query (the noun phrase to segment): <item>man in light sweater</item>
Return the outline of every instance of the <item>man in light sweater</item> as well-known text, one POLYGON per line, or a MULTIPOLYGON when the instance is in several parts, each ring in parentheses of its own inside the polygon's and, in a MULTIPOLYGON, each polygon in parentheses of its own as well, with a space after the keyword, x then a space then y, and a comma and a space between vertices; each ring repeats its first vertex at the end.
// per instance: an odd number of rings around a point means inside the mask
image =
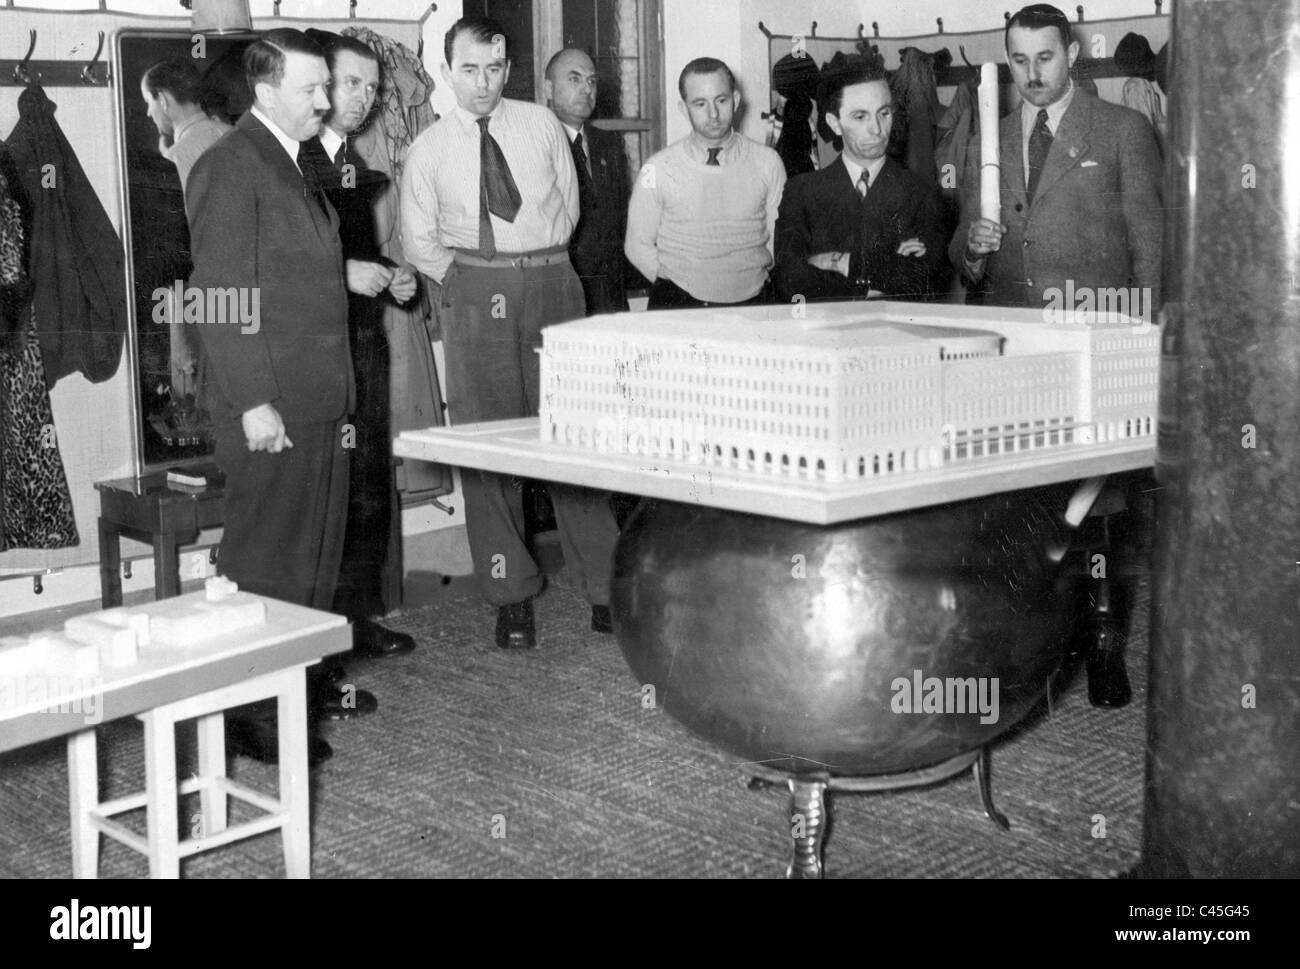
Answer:
POLYGON ((732 130, 732 118, 741 101, 732 73, 725 63, 713 58, 699 58, 688 63, 679 76, 680 109, 690 122, 692 133, 649 158, 636 178, 629 207, 625 252, 631 262, 651 283, 649 309, 769 303, 774 227, 787 174, 778 153, 732 130))

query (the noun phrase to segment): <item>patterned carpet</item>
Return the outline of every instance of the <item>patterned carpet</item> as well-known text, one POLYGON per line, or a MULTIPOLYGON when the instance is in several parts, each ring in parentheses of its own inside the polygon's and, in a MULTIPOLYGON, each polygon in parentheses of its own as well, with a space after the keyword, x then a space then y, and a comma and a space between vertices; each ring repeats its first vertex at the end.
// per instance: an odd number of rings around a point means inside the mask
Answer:
MULTIPOLYGON (((503 654, 489 642, 494 613, 457 580, 446 585, 438 603, 404 613, 389 624, 414 635, 421 645, 409 657, 352 663, 350 680, 380 696, 380 710, 366 719, 326 727, 336 755, 313 774, 313 876, 318 878, 401 877, 781 877, 788 860, 788 793, 777 787, 750 790, 727 756, 653 709, 641 708, 639 687, 612 638, 588 631, 588 607, 574 591, 554 583, 536 604, 541 649, 503 654)), ((1013 828, 1003 833, 983 815, 970 773, 923 789, 871 794, 833 793, 825 856, 827 877, 1111 877, 1137 863, 1140 853, 1146 684, 1148 591, 1143 582, 1136 591, 1129 659, 1135 702, 1116 712, 1090 707, 1083 673, 1063 678, 1056 698, 993 748, 993 796, 1013 828)), ((71 875, 64 745, 59 740, 0 755, 0 877, 66 877, 71 875)), ((284 865, 277 836, 266 835, 183 861, 184 877, 281 877, 284 865)), ((140 725, 132 719, 100 728, 104 796, 122 795, 141 783, 143 738, 140 725)), ((146 859, 108 840, 101 854, 101 877, 147 876, 146 859)), ((274 791, 275 769, 239 758, 230 773, 244 783, 274 791)), ((192 761, 192 737, 181 731, 183 772, 192 761)), ((197 813, 197 797, 182 806, 182 820, 197 813)))

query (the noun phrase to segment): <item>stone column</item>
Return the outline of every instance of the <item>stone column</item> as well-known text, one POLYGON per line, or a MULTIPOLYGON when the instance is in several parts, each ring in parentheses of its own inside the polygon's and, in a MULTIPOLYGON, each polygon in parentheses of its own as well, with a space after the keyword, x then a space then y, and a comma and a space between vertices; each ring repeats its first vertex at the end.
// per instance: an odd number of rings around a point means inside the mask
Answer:
POLYGON ((1143 862, 1139 873, 1154 876, 1300 876, 1300 279, 1300 3, 1275 0, 1246 4, 1221 0, 1179 0, 1174 9, 1171 80, 1171 134, 1167 167, 1166 306, 1157 471, 1159 482, 1143 862))

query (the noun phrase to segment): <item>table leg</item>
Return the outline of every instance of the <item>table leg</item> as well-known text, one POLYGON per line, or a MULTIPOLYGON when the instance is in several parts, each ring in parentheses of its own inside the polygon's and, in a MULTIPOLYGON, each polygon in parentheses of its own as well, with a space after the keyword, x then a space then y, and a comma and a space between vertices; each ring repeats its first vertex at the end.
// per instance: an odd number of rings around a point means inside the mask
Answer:
POLYGON ((282 830, 284 843, 286 878, 310 878, 310 835, 308 753, 308 724, 305 685, 305 667, 285 671, 277 704, 280 771, 280 802, 287 815, 282 830))
POLYGON ((180 595, 180 584, 178 550, 178 536, 173 531, 154 535, 155 598, 159 600, 180 595))
POLYGON ((98 521, 101 587, 101 607, 106 609, 122 605, 121 565, 120 558, 119 531, 114 523, 101 516, 98 521))
POLYGON ((178 807, 177 767, 175 745, 175 723, 171 718, 159 715, 158 709, 141 715, 145 730, 147 833, 149 852, 150 878, 179 878, 178 807))
POLYGON ((98 785, 96 731, 92 728, 71 735, 68 739, 68 766, 73 876, 77 878, 98 878, 99 832, 90 821, 90 815, 99 805, 98 785))
POLYGON ((214 834, 225 830, 227 825, 227 795, 217 787, 217 781, 226 777, 226 767, 224 721, 224 711, 219 711, 198 718, 198 770, 204 784, 200 794, 201 821, 203 834, 214 834))
POLYGON ((788 782, 791 793, 791 834, 793 841, 792 859, 785 875, 790 879, 820 879, 823 875, 822 851, 826 825, 825 793, 829 778, 814 775, 810 777, 791 777, 788 782))
POLYGON ((1010 830, 1011 826, 1008 819, 994 805, 991 789, 991 759, 990 748, 986 745, 982 749, 978 758, 973 765, 974 774, 983 808, 986 814, 993 822, 1004 830, 1010 830))

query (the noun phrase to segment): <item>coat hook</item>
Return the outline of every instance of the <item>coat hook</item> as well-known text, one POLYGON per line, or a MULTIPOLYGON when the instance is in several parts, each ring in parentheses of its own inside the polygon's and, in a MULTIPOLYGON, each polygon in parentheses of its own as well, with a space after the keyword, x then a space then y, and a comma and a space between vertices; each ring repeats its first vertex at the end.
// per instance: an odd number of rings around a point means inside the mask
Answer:
POLYGON ((41 595, 43 591, 42 575, 36 573, 33 577, 33 589, 35 595, 41 595))
POLYGON ((813 20, 811 24, 810 36, 815 38, 818 22, 813 20))
POLYGON ((938 33, 941 34, 943 33, 943 20, 940 16, 940 18, 936 18, 938 29, 938 33))
POLYGON ((357 0, 350 0, 349 15, 349 19, 356 19, 356 14, 357 0))
POLYGON ((122 567, 121 569, 123 578, 129 581, 132 577, 132 563, 129 559, 122 562, 122 567))
POLYGON ((857 35, 859 40, 865 39, 865 24, 859 23, 857 27, 857 35))
POLYGON ((104 47, 105 36, 103 31, 98 31, 98 45, 95 54, 89 63, 82 69, 81 78, 85 83, 92 84, 99 83, 93 71, 98 63, 104 47))
POLYGON ((1004 11, 1004 21, 1008 23, 1011 18, 1011 13, 1008 11, 1004 11))
POLYGON ((1155 0, 1156 15, 1160 15, 1162 12, 1163 0, 1155 0))
POLYGON ((758 23, 759 30, 764 34, 766 38, 770 40, 773 35, 771 31, 766 26, 763 21, 760 20, 758 23))
POLYGON ((219 546, 215 546, 210 547, 208 556, 209 564, 215 566, 217 562, 219 546))
POLYGON ((424 40, 423 36, 421 35, 418 41, 417 50, 417 60, 423 62, 424 40))
POLYGON ((274 0, 273 8, 273 12, 274 16, 278 18, 280 16, 280 12, 281 0, 274 0))
POLYGON ((872 24, 873 32, 873 36, 878 39, 880 35, 878 22, 873 21, 872 24))
POLYGON ((1076 6, 1078 22, 1083 23, 1084 21, 1084 8, 1081 4, 1076 6))
POLYGON ((29 31, 29 48, 25 56, 20 63, 15 65, 13 69, 13 80, 29 84, 34 83, 34 79, 28 72, 28 66, 35 49, 37 34, 37 30, 32 27, 29 31))

